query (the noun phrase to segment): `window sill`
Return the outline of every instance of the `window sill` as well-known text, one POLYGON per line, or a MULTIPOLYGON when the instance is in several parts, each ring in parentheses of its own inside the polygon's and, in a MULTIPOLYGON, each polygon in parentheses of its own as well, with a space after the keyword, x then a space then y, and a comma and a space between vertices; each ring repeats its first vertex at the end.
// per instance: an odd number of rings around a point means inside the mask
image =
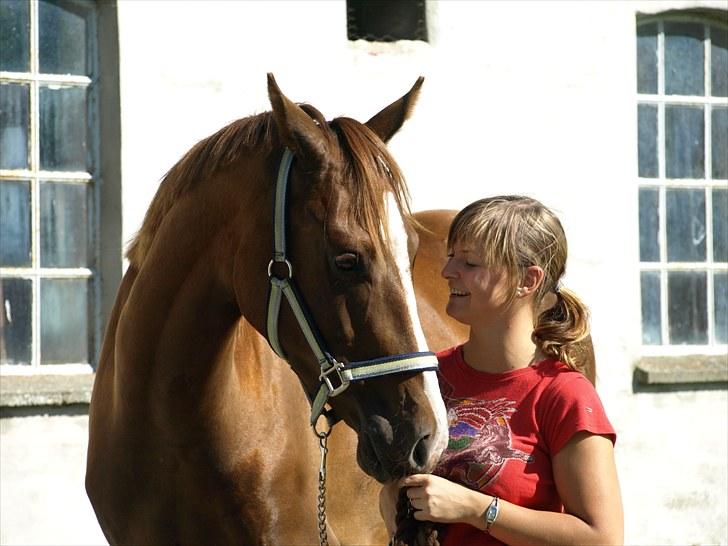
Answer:
POLYGON ((728 355, 690 355, 688 356, 654 356, 644 357, 638 361, 635 367, 633 379, 634 391, 660 391, 724 389, 728 388, 728 355))
POLYGON ((86 374, 58 375, 0 376, 0 408, 23 408, 41 406, 68 406, 82 404, 89 404, 94 380, 94 373, 86 374))

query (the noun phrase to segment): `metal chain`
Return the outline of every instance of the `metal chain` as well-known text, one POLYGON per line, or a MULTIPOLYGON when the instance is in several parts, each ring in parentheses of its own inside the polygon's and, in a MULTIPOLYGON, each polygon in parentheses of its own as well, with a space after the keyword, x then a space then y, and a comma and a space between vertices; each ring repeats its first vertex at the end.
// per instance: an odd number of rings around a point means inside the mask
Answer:
POLYGON ((318 513, 318 522, 320 546, 328 546, 327 529, 326 515, 325 511, 326 481, 326 460, 328 451, 327 444, 327 440, 330 433, 330 429, 326 432, 319 432, 314 429, 316 434, 319 439, 319 443, 321 454, 321 459, 319 471, 318 513))

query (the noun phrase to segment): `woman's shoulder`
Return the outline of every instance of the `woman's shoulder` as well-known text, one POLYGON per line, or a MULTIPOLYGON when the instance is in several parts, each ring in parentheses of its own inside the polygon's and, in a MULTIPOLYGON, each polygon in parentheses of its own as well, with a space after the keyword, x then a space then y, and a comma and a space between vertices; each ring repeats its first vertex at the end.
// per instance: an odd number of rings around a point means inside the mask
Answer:
POLYGON ((552 394, 566 394, 577 395, 584 392, 585 390, 589 392, 594 391, 594 387, 585 375, 581 372, 556 359, 545 359, 532 366, 539 372, 546 391, 552 394))

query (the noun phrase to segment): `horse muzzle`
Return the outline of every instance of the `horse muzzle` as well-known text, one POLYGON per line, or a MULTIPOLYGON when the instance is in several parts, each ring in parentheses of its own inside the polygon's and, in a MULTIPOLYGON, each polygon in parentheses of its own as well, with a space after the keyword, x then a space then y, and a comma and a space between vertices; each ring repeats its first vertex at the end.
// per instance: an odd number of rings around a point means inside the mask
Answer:
POLYGON ((383 483, 412 474, 427 473, 433 470, 442 450, 434 430, 425 430, 408 421, 393 422, 379 415, 374 415, 367 418, 366 422, 360 430, 357 451, 357 462, 364 472, 383 483))

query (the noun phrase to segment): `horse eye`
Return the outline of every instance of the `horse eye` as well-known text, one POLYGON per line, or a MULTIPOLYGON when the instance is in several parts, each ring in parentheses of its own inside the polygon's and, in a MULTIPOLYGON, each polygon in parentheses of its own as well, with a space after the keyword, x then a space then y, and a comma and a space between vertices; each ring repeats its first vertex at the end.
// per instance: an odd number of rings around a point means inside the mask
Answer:
POLYGON ((356 253, 346 252, 348 253, 343 253, 335 257, 334 261, 337 268, 343 271, 352 271, 356 269, 359 263, 359 257, 356 253))

